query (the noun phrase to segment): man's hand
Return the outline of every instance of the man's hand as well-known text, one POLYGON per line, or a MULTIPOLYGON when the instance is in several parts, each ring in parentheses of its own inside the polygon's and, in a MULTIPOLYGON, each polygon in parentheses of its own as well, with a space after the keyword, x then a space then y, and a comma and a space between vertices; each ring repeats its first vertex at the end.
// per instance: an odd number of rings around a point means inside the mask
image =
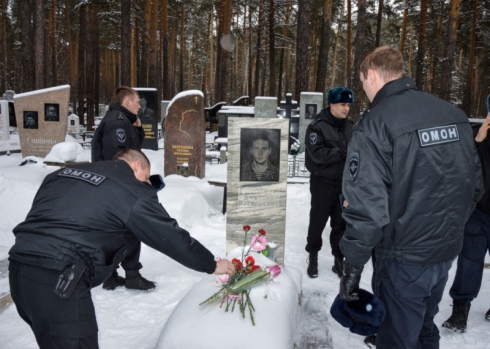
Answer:
POLYGON ((490 128, 490 115, 488 115, 485 119, 483 123, 478 132, 477 136, 475 137, 475 141, 481 143, 479 142, 483 142, 487 136, 488 129, 490 128))
POLYGON ((340 290, 339 294, 341 299, 348 302, 352 301, 359 300, 359 295, 357 291, 359 289, 359 285, 361 274, 363 270, 363 267, 360 268, 352 266, 345 261, 344 260, 343 267, 343 273, 340 284, 340 290))
POLYGON ((214 273, 218 275, 227 274, 231 276, 235 275, 235 268, 233 264, 230 261, 226 259, 222 259, 216 262, 216 269, 214 273))
POLYGON ((141 127, 142 123, 141 125, 141 120, 137 117, 136 121, 133 123, 133 126, 137 127, 141 127))

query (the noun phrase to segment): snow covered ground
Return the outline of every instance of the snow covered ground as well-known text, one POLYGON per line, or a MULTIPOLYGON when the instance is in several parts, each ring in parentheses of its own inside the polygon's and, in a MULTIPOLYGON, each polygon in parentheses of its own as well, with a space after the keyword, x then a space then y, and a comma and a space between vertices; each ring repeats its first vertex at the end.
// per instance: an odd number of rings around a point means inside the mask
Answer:
MULTIPOLYGON (((119 288, 114 291, 106 291, 99 287, 92 290, 98 320, 100 349, 115 349, 154 348, 164 325, 172 311, 192 286, 201 280, 203 275, 188 269, 143 244, 142 254, 142 275, 158 283, 157 289, 149 292, 140 292, 119 288)), ((306 274, 306 264, 307 254, 304 249, 308 224, 310 195, 308 184, 288 184, 285 264, 299 268, 303 273, 303 316, 298 331, 298 348, 366 348, 362 337, 352 334, 329 317, 329 308, 338 292, 339 279, 331 270, 333 260, 328 247, 329 226, 325 229, 324 236, 326 246, 319 255, 319 277, 311 280, 306 274)), ((226 164, 218 165, 207 165, 205 179, 185 178, 174 175, 165 177, 166 187, 159 194, 159 199, 170 215, 217 256, 225 256, 225 216, 221 213, 223 189, 207 184, 207 178, 226 175, 226 164)), ((7 258, 8 249, 14 244, 13 228, 24 219, 30 208, 34 196, 45 175, 57 169, 38 163, 19 166, 23 158, 19 153, 0 157, 0 260, 7 258)), ((487 296, 490 288, 490 270, 485 268, 480 297, 473 302, 466 334, 457 334, 441 329, 441 349, 490 348, 488 337, 490 322, 484 320, 484 315, 490 306, 487 296)), ((0 349, 23 349, 38 348, 29 326, 21 320, 16 311, 15 306, 11 304, 0 316, 0 349)), ((449 281, 435 321, 438 326, 451 314, 451 301, 448 291, 455 274, 455 264, 450 271, 449 281)), ((152 173, 163 174, 163 150, 155 151, 144 150, 152 162, 152 173)), ((372 267, 369 261, 362 275, 361 287, 370 290, 372 267)), ((211 348, 220 335, 210 333, 209 338, 202 338, 202 349, 211 348)), ((260 344, 260 336, 281 336, 281 332, 264 334, 257 325, 255 337, 260 344)), ((0 279, 0 292, 8 286, 7 278, 0 279)), ((255 231, 261 228, 250 221, 242 224, 250 224, 255 231)))

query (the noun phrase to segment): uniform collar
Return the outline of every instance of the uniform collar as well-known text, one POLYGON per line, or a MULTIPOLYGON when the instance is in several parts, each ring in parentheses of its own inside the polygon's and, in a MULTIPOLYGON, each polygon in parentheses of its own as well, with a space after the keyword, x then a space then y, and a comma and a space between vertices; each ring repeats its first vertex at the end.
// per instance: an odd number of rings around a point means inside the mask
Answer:
POLYGON ((109 111, 111 110, 115 110, 119 111, 125 115, 129 120, 132 123, 136 122, 137 118, 137 115, 131 112, 120 104, 118 103, 113 103, 109 105, 109 111))
POLYGON ((384 99, 392 95, 400 94, 410 89, 417 90, 416 84, 411 78, 407 77, 403 77, 389 82, 384 85, 377 93, 371 105, 371 109, 373 108, 384 99))

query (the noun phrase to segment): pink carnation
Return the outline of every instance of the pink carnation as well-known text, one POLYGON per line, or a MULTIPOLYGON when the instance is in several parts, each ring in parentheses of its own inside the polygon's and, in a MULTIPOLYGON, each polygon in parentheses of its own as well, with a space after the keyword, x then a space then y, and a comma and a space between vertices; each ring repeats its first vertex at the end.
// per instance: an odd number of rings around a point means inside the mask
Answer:
POLYGON ((271 278, 275 278, 276 277, 281 273, 281 269, 279 265, 277 264, 273 266, 266 267, 266 270, 271 274, 271 278))
POLYGON ((254 250, 259 252, 265 250, 267 245, 268 244, 266 239, 265 236, 259 235, 254 235, 251 242, 251 248, 254 250))
POLYGON ((224 274, 222 275, 221 275, 217 277, 217 281, 221 283, 225 283, 229 281, 230 276, 228 274, 224 274))

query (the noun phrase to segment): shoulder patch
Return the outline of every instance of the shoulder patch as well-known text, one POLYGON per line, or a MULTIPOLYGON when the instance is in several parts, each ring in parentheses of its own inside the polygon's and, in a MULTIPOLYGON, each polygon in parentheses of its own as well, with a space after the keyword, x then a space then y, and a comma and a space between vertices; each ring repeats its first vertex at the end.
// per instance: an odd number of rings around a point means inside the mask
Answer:
POLYGON ((458 129, 456 125, 447 125, 443 126, 417 130, 420 144, 421 147, 425 147, 443 143, 454 142, 459 141, 459 136, 458 129))
POLYGON ((311 132, 313 133, 310 133, 309 137, 310 141, 310 144, 314 145, 316 144, 318 140, 318 136, 316 132, 311 132))
POLYGON ((354 151, 349 154, 349 171, 350 177, 352 181, 355 181, 358 175, 359 169, 360 160, 360 156, 358 151, 354 151))
POLYGON ((116 136, 117 140, 121 143, 124 143, 126 140, 126 134, 124 129, 120 128, 119 128, 114 132, 116 132, 116 136))
POLYGON ((309 125, 313 126, 319 122, 320 121, 322 120, 319 118, 315 118, 309 125))
POLYGON ((67 168, 57 174, 57 176, 64 177, 81 180, 96 186, 99 186, 107 177, 99 174, 84 170, 77 169, 73 168, 67 168))
POLYGON ((124 120, 124 117, 122 113, 120 112, 119 111, 117 119, 120 120, 124 120))

